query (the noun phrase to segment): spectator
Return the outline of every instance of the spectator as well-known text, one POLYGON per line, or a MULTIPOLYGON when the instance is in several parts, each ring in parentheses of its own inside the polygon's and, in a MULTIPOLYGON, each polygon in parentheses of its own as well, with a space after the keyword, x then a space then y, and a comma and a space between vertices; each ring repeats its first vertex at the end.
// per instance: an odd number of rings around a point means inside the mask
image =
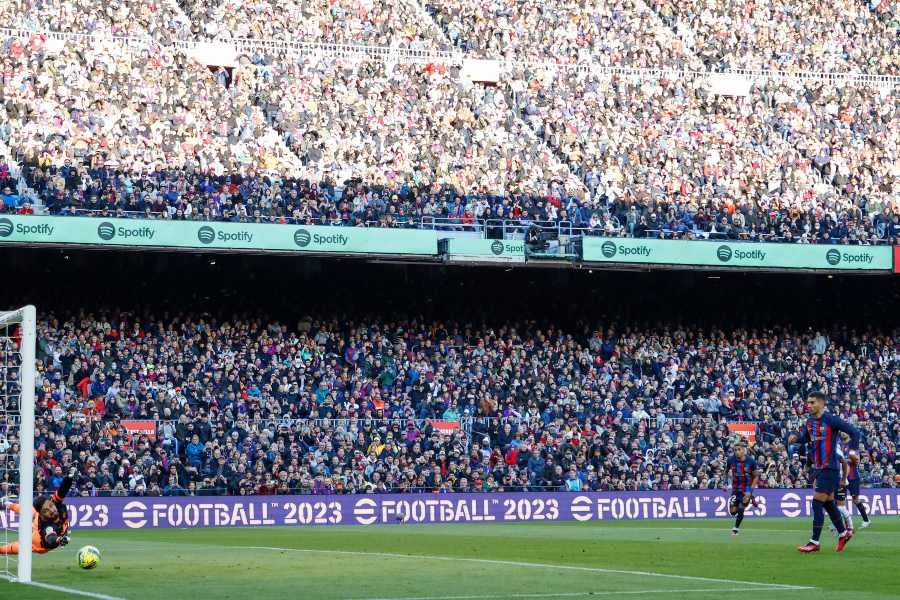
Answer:
POLYGON ((187 491, 179 485, 177 476, 172 475, 168 479, 168 484, 164 487, 162 495, 175 497, 187 495, 187 491))
POLYGON ((582 491, 582 481, 578 477, 574 468, 569 470, 565 484, 564 491, 570 491, 575 492, 582 491))
POLYGON ((18 194, 14 193, 10 186, 4 186, 0 195, 0 212, 14 212, 20 207, 20 198, 18 194))

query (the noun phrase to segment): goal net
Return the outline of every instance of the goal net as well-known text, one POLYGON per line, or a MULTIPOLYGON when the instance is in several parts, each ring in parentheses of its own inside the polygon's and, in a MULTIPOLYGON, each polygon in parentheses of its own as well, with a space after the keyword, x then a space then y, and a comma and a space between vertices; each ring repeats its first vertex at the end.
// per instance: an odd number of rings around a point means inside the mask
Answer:
POLYGON ((25 582, 31 582, 31 509, 33 494, 34 466, 34 414, 36 311, 32 305, 13 311, 0 311, 0 498, 20 504, 23 517, 0 506, 0 547, 19 541, 19 555, 0 554, 0 578, 25 582))

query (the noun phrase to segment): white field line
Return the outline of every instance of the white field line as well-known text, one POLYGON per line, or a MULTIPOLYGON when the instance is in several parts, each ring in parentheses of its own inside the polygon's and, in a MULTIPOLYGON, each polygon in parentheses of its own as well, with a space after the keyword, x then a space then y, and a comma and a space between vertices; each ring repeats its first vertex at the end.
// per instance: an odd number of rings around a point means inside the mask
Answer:
MULTIPOLYGON (((84 591, 72 588, 39 582, 34 581, 23 584, 44 589, 92 598, 99 600, 124 600, 123 598, 102 594, 84 591)), ((5 575, 0 575, 0 578, 6 579, 11 582, 17 582, 16 578, 5 575)))
POLYGON ((759 586, 753 589, 774 589, 795 590, 814 589, 813 587, 782 584, 754 582, 739 580, 711 578, 642 571, 623 570, 594 567, 487 559, 425 555, 408 555, 393 553, 308 549, 250 546, 230 546, 251 550, 262 550, 288 552, 328 554, 419 560, 427 560, 461 562, 529 568, 564 570, 599 573, 632 575, 644 577, 654 577, 746 586, 759 586))
MULTIPOLYGON (((510 598, 530 599, 535 598, 559 598, 608 596, 685 593, 689 594, 708 593, 749 592, 759 592, 761 588, 736 587, 732 588, 673 589, 661 589, 618 591, 574 592, 542 593, 529 593, 491 594, 440 596, 401 597, 393 598, 374 597, 370 598, 350 598, 344 600, 488 600, 510 598)), ((802 588, 781 590, 782 591, 802 591, 802 588)))

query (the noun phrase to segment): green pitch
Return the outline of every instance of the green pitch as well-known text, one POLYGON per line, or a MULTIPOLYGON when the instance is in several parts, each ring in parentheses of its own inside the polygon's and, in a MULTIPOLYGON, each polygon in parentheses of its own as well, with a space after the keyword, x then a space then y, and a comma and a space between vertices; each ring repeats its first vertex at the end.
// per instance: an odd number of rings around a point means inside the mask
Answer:
MULTIPOLYGON (((484 600, 560 598, 720 598, 724 596, 800 600, 846 599, 865 600, 900 598, 900 518, 879 518, 868 530, 859 530, 843 555, 833 553, 834 536, 824 533, 822 553, 802 556, 794 548, 808 539, 807 520, 746 520, 741 537, 731 538, 729 521, 693 521, 471 525, 403 525, 374 527, 216 529, 77 532, 69 548, 34 558, 35 581, 127 600, 179 600, 215 598, 364 600, 484 600), (76 567, 76 549, 87 544, 98 546, 104 557, 95 571, 82 571, 76 567)), ((0 583, 0 599, 78 598, 58 591, 4 583, 0 583)))

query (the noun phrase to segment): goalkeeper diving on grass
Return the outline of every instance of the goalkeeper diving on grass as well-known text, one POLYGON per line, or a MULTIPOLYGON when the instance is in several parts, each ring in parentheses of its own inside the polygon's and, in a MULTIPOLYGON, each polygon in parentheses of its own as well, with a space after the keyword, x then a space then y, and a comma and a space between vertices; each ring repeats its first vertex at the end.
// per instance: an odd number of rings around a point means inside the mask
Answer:
MULTIPOLYGON (((70 489, 77 471, 73 465, 61 483, 58 489, 50 496, 43 495, 36 498, 33 503, 32 518, 32 552, 39 554, 44 554, 52 550, 65 546, 69 543, 69 512, 63 501, 70 489)), ((0 555, 19 554, 19 541, 0 546, 0 555)), ((4 497, 0 502, 0 508, 21 514, 20 505, 4 497)))

